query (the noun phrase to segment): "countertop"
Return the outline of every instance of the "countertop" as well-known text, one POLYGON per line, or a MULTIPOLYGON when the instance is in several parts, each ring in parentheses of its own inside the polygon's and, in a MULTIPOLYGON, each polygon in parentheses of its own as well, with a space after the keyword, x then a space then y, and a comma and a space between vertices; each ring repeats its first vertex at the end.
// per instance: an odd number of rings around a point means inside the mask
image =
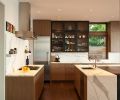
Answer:
MULTIPOLYGON (((61 64, 76 64, 89 65, 90 64, 90 65, 95 63, 90 62, 92 63, 85 63, 78 62, 80 63, 76 62, 50 62, 51 64, 55 64, 53 63, 58 64, 56 63, 61 64)), ((120 66, 120 63, 99 63, 98 61, 97 65, 106 66, 106 65, 113 66, 120 66)))
POLYGON ((112 67, 108 66, 103 66, 105 67, 98 67, 100 68, 107 71, 117 75, 120 75, 120 65, 119 67, 113 66, 112 67))
POLYGON ((88 69, 82 69, 82 67, 91 67, 91 65, 75 65, 79 70, 87 76, 95 76, 93 75, 100 76, 116 76, 116 75, 110 72, 104 70, 100 68, 88 69))
POLYGON ((36 66, 40 68, 37 70, 32 70, 25 72, 24 72, 21 70, 15 70, 15 71, 10 73, 5 76, 10 77, 8 76, 12 77, 11 76, 16 77, 20 76, 19 77, 27 76, 28 77, 33 77, 45 66, 43 65, 29 65, 32 66, 36 66))

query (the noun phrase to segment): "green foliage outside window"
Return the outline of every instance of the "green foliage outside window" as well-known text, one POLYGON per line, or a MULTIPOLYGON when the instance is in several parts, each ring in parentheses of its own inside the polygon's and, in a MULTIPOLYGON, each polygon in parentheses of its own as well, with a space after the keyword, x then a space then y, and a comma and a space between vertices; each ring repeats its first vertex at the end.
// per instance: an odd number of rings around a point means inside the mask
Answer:
POLYGON ((105 46, 105 37, 103 36, 90 36, 89 39, 89 46, 105 46))
POLYGON ((105 32, 106 30, 106 24, 89 24, 89 31, 92 32, 105 32))

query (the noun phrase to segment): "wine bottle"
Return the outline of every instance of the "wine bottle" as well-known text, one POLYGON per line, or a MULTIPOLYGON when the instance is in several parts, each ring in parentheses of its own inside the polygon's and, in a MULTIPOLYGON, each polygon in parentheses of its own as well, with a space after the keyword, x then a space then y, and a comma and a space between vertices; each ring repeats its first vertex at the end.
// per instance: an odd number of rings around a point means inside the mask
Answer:
POLYGON ((27 65, 29 65, 29 59, 27 55, 26 64, 27 65))

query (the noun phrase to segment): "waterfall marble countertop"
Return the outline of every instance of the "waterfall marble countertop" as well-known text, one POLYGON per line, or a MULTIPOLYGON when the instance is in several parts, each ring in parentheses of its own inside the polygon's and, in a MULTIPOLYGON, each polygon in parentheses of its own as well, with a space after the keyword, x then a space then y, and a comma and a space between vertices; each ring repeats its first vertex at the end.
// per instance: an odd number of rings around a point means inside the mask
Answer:
POLYGON ((82 69, 82 67, 91 67, 87 65, 75 65, 75 67, 77 67, 87 78, 86 77, 87 81, 87 85, 86 83, 87 87, 86 85, 87 89, 87 100, 117 100, 117 75, 114 74, 107 71, 103 70, 99 68, 93 69, 82 69))
POLYGON ((116 75, 107 71, 104 70, 100 68, 87 69, 83 69, 81 68, 88 67, 92 67, 92 65, 75 65, 79 70, 87 76, 95 76, 93 75, 102 76, 112 76, 116 77, 116 75))
POLYGON ((31 66, 35 67, 33 66, 40 67, 36 70, 30 70, 26 72, 24 72, 21 70, 16 70, 6 75, 7 77, 11 76, 10 77, 12 76, 15 77, 19 77, 17 76, 22 77, 35 77, 33 76, 37 75, 37 73, 45 66, 43 65, 28 65, 31 66))

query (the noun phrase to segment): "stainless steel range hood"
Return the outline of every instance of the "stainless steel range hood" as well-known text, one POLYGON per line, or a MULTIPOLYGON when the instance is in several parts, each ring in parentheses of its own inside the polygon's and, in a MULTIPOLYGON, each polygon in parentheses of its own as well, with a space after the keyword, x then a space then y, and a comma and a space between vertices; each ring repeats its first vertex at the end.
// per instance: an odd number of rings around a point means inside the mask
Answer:
POLYGON ((15 33, 16 37, 23 39, 34 39, 34 35, 32 31, 30 31, 30 19, 31 13, 30 15, 31 10, 31 6, 30 3, 26 2, 20 2, 19 5, 19 31, 16 31, 15 33))
POLYGON ((34 39, 35 38, 33 34, 33 32, 29 31, 16 31, 15 33, 16 37, 24 39, 24 40, 29 39, 34 39))

